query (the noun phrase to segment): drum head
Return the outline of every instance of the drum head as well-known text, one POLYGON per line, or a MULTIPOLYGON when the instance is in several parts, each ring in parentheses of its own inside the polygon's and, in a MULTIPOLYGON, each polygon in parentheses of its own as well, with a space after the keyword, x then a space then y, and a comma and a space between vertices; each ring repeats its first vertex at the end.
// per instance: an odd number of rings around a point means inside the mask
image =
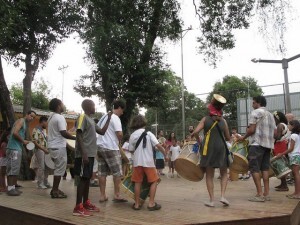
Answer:
POLYGON ((181 158, 177 158, 175 161, 175 168, 179 175, 184 178, 190 181, 194 181, 194 182, 202 180, 204 176, 204 172, 203 171, 199 166, 200 165, 195 165, 195 163, 186 159, 181 158))
POLYGON ((45 162, 46 166, 50 169, 54 169, 55 167, 54 163, 50 155, 51 154, 45 154, 45 162))
POLYGON ((35 147, 34 143, 33 142, 29 142, 26 146, 27 150, 32 151, 35 147))
POLYGON ((244 173, 248 172, 248 160, 242 155, 238 153, 233 153, 234 157, 233 162, 230 166, 230 170, 231 170, 238 173, 244 173))

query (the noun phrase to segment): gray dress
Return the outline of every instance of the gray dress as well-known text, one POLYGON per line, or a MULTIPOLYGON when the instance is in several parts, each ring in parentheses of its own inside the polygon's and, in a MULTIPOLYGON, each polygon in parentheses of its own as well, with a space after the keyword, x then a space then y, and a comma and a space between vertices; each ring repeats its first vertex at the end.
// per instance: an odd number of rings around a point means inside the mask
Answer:
MULTIPOLYGON (((200 167, 209 167, 218 168, 227 167, 227 162, 226 149, 219 132, 218 133, 217 125, 212 128, 208 145, 207 153, 204 157, 203 153, 203 149, 205 142, 206 138, 206 134, 212 126, 214 122, 214 120, 209 116, 208 115, 205 119, 204 128, 204 133, 205 137, 202 143, 202 146, 200 152, 201 154, 200 167)), ((218 124, 223 135, 224 135, 225 131, 225 124, 224 119, 223 119, 218 122, 218 124)))

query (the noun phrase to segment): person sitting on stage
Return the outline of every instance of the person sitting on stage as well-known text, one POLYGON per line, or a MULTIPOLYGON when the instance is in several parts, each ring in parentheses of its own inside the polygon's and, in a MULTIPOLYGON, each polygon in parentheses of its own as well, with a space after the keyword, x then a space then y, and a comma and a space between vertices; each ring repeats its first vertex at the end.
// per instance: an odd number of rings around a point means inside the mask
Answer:
POLYGON ((129 151, 133 152, 133 172, 132 176, 131 181, 135 183, 134 189, 135 197, 135 203, 131 206, 135 210, 140 210, 141 208, 140 199, 141 187, 145 174, 147 179, 147 180, 150 185, 149 201, 147 209, 150 211, 158 210, 162 207, 154 201, 155 196, 158 182, 159 178, 157 174, 154 162, 153 155, 153 149, 154 145, 167 159, 166 155, 165 150, 162 146, 158 141, 154 134, 145 131, 146 123, 147 123, 145 117, 141 115, 135 115, 130 124, 130 128, 135 131, 131 135, 129 141, 129 151))
MULTIPOLYGON (((275 137, 274 135, 275 141, 273 153, 275 157, 276 156, 280 153, 282 153, 286 151, 287 149, 288 139, 290 135, 290 133, 287 126, 288 122, 287 119, 283 113, 278 111, 276 111, 273 113, 277 128, 277 131, 275 137)), ((277 191, 289 191, 289 189, 287 185, 286 176, 284 176, 280 179, 281 181, 280 185, 276 186, 275 189, 277 191)))
POLYGON ((300 176, 299 172, 300 166, 300 124, 298 120, 293 120, 289 122, 288 127, 292 134, 291 134, 288 148, 287 150, 283 152, 278 154, 277 157, 280 157, 287 154, 289 155, 289 158, 290 164, 292 168, 292 172, 294 177, 295 183, 295 190, 293 194, 291 194, 287 195, 288 198, 293 199, 300 199, 300 176))
POLYGON ((213 179, 215 171, 215 167, 220 169, 221 183, 221 195, 220 202, 224 204, 224 206, 229 206, 229 202, 225 197, 225 193, 228 180, 227 175, 227 170, 229 166, 227 156, 224 137, 225 137, 226 141, 230 141, 230 136, 228 126, 226 120, 222 116, 222 108, 226 102, 225 98, 219 95, 214 95, 212 102, 208 106, 209 112, 209 116, 204 117, 200 122, 191 135, 197 135, 203 128, 204 130, 205 137, 203 141, 202 148, 200 149, 201 157, 200 163, 200 167, 204 167, 206 172, 206 184, 210 199, 209 202, 205 202, 205 206, 210 207, 214 207, 214 186, 213 179))

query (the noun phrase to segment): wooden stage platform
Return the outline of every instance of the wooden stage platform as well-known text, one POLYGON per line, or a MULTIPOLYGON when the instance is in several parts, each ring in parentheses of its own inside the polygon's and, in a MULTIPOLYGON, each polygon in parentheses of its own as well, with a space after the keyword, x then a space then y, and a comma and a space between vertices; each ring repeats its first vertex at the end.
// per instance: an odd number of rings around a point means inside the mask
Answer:
MULTIPOLYGON (((112 203, 113 186, 111 176, 108 180, 107 188, 109 199, 106 203, 99 203, 99 188, 90 188, 90 198, 93 203, 100 207, 101 213, 95 213, 92 217, 83 218, 72 216, 72 212, 75 202, 76 189, 72 181, 69 177, 61 182, 61 189, 68 194, 68 199, 51 199, 49 194, 50 190, 38 190, 32 181, 21 182, 23 194, 18 197, 13 197, 7 196, 4 192, 0 196, 0 225, 53 225, 57 225, 61 224, 66 225, 73 224, 86 225, 103 224, 111 225, 115 224, 122 225, 179 224, 215 224, 230 225, 236 224, 240 225, 253 224, 258 225, 262 224, 283 225, 288 224, 299 225, 300 217, 300 204, 298 200, 288 199, 285 195, 293 192, 295 186, 290 186, 290 192, 275 192, 274 187, 280 182, 275 178, 271 178, 270 183, 271 195, 271 201, 260 203, 249 202, 247 198, 255 194, 255 188, 252 180, 228 182, 226 198, 230 201, 230 207, 225 207, 218 201, 215 202, 215 208, 209 208, 204 206, 204 201, 208 200, 208 194, 206 190, 205 180, 198 182, 193 182, 187 181, 182 178, 170 178, 163 176, 158 188, 156 199, 162 206, 162 210, 149 212, 145 204, 140 212, 132 210, 131 207, 133 200, 128 198, 129 203, 112 203)), ((219 180, 215 178, 215 192, 216 200, 220 199, 220 189, 219 180)))

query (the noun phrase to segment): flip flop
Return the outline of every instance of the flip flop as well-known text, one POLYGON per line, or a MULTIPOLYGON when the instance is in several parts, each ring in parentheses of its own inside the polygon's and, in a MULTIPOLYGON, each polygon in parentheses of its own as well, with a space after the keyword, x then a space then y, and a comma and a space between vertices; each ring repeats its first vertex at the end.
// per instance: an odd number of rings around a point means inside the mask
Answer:
POLYGON ((147 209, 150 211, 160 210, 161 209, 161 205, 160 205, 156 203, 155 204, 155 205, 151 207, 148 206, 147 209))
POLYGON ((99 203, 103 203, 107 201, 108 201, 108 197, 107 197, 103 200, 99 200, 99 203))
POLYGON ((119 199, 114 198, 112 201, 115 203, 121 203, 128 202, 128 200, 124 199, 125 198, 119 199))
POLYGON ((294 195, 288 195, 285 197, 288 197, 290 199, 300 199, 300 197, 298 197, 294 195))
POLYGON ((142 206, 140 204, 138 208, 135 207, 135 203, 133 203, 132 208, 134 210, 140 210, 142 206))

